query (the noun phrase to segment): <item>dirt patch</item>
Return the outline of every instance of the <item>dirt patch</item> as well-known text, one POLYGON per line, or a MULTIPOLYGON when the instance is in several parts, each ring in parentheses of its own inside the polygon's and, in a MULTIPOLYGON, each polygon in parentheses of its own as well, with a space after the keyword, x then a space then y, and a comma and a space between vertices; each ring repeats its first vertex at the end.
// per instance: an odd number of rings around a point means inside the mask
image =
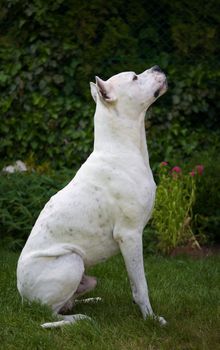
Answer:
POLYGON ((172 251, 173 252, 169 255, 174 257, 180 255, 186 255, 195 258, 204 258, 215 255, 220 255, 220 246, 215 246, 201 247, 201 249, 200 249, 197 247, 188 246, 184 246, 182 247, 177 247, 172 251))

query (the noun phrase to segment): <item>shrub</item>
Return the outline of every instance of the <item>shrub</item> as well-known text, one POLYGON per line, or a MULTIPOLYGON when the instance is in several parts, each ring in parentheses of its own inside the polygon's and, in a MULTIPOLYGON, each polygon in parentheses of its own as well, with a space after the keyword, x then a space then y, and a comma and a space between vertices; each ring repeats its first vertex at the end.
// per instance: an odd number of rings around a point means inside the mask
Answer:
POLYGON ((94 104, 89 93, 89 81, 94 79, 94 75, 100 75, 105 79, 123 70, 135 70, 139 72, 155 64, 161 65, 168 75, 170 88, 168 94, 153 107, 149 137, 153 152, 153 162, 157 163, 164 156, 171 158, 177 151, 186 154, 192 154, 198 144, 198 138, 193 143, 189 143, 185 136, 191 134, 192 130, 200 128, 200 119, 210 131, 215 130, 218 119, 219 100, 217 94, 219 90, 219 77, 217 29, 215 24, 219 16, 218 11, 213 11, 213 4, 205 6, 208 15, 204 16, 201 0, 194 2, 186 0, 182 3, 176 0, 172 4, 166 0, 159 2, 154 0, 148 3, 144 1, 136 2, 120 0, 103 4, 100 0, 89 1, 51 0, 46 1, 38 0, 4 0, 0 5, 0 58, 1 62, 0 77, 1 100, 0 105, 0 158, 2 163, 19 159, 26 160, 32 152, 39 162, 50 161, 53 167, 59 169, 64 165, 69 167, 78 166, 88 155, 92 148, 93 140, 93 120, 94 104))
POLYGON ((196 177, 201 175, 203 171, 202 165, 196 167, 196 171, 193 170, 190 174, 184 175, 181 168, 177 166, 174 167, 170 170, 167 162, 163 162, 160 164, 159 175, 159 184, 157 190, 155 206, 153 213, 153 218, 152 223, 156 230, 158 238, 158 248, 164 253, 169 253, 176 247, 180 245, 185 244, 191 241, 192 244, 199 245, 193 233, 191 223, 193 214, 192 209, 195 202, 196 190, 196 177))
POLYGON ((50 197, 67 184, 68 180, 74 175, 69 171, 61 171, 63 172, 51 173, 50 175, 35 173, 19 173, 4 175, 0 175, 0 216, 1 236, 3 241, 16 248, 17 245, 22 246, 29 234, 34 223, 43 207, 50 197))
POLYGON ((195 217, 193 229, 196 234, 200 235, 201 233, 205 235, 208 241, 212 243, 219 243, 220 235, 219 237, 220 217, 220 183, 219 179, 220 167, 220 155, 219 144, 213 142, 213 145, 207 149, 199 152, 195 152, 193 157, 189 166, 198 162, 202 162, 205 168, 203 177, 198 179, 196 195, 196 200, 193 207, 193 212, 196 214, 195 217))
POLYGON ((196 67, 192 66, 181 72, 176 68, 168 75, 169 81, 169 88, 167 94, 157 101, 156 105, 152 107, 148 113, 148 119, 146 123, 151 159, 152 164, 157 164, 162 159, 179 160, 183 159, 189 161, 196 152, 200 153, 203 151, 220 144, 220 136, 218 124, 220 105, 220 101, 218 97, 218 82, 220 75, 220 71, 211 70, 205 65, 201 65, 196 67))

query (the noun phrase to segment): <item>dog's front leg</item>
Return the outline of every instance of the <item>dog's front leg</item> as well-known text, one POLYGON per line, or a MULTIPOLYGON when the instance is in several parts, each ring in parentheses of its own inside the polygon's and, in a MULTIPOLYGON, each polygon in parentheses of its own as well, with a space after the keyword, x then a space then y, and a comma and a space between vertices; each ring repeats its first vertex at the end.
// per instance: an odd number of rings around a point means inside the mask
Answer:
POLYGON ((144 320, 148 315, 157 318, 161 324, 165 324, 166 322, 163 317, 157 317, 154 314, 150 302, 148 292, 148 288, 144 270, 143 254, 142 241, 142 233, 134 231, 126 232, 119 232, 114 235, 115 240, 117 241, 120 247, 121 252, 123 256, 128 274, 131 286, 134 301, 138 304, 142 313, 144 320))
POLYGON ((131 286, 134 301, 138 304, 141 310, 142 314, 145 319, 149 315, 153 315, 152 308, 149 299, 147 282, 145 277, 144 268, 142 248, 142 237, 141 233, 137 232, 126 232, 125 234, 121 233, 116 234, 115 237, 120 247, 121 252, 123 256, 128 274, 131 286))

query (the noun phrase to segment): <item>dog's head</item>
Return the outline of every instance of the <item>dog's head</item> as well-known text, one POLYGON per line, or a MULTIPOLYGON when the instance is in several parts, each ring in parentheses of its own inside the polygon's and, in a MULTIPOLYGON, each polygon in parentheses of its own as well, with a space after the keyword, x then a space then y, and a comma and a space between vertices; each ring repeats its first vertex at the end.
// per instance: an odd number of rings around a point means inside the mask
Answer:
POLYGON ((138 75, 133 72, 125 72, 115 75, 106 81, 104 81, 98 77, 96 77, 96 83, 90 83, 92 96, 96 103, 100 103, 108 107, 115 106, 119 109, 123 108, 123 111, 127 110, 139 112, 146 111, 149 106, 159 97, 167 91, 167 78, 158 65, 151 68, 138 75))

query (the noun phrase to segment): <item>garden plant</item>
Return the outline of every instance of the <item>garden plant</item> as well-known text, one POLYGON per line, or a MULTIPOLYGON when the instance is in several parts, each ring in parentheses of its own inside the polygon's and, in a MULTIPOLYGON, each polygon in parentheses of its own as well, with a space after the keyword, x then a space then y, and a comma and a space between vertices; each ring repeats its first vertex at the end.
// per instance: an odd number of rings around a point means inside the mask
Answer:
POLYGON ((204 168, 203 165, 197 165, 196 168, 187 174, 184 174, 181 168, 177 166, 170 168, 168 162, 161 162, 159 169, 159 184, 157 188, 157 192, 155 206, 153 213, 153 226, 155 227, 158 237, 158 248, 164 253, 169 253, 178 246, 189 244, 200 249, 200 245, 192 231, 193 207, 196 199, 196 188, 198 177, 202 176, 204 168))

